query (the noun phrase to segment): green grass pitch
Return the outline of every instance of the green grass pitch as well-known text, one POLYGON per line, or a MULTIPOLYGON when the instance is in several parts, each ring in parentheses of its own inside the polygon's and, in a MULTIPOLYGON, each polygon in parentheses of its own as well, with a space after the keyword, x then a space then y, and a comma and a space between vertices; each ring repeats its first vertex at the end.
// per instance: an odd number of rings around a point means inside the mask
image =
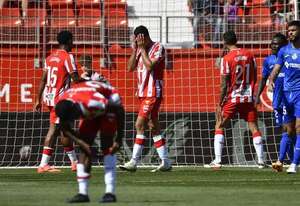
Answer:
MULTIPOLYGON (((106 205, 139 206, 174 206, 178 205, 189 206, 212 206, 216 205, 225 206, 252 206, 256 205, 269 206, 286 206, 300 205, 300 174, 293 175, 289 175, 285 173, 275 173, 268 169, 261 170, 252 168, 226 168, 216 171, 200 168, 174 168, 172 172, 160 173, 149 173, 150 169, 140 169, 134 173, 129 173, 117 170, 117 196, 118 202, 106 205)), ((3 206, 49 206, 67 205, 65 199, 72 196, 77 193, 77 189, 76 174, 67 169, 63 169, 63 172, 58 174, 37 174, 35 169, 0 169, 0 205, 3 206)), ((77 205, 84 205, 88 206, 99 205, 98 200, 104 193, 103 168, 93 168, 92 177, 90 183, 90 196, 91 202, 77 205)))

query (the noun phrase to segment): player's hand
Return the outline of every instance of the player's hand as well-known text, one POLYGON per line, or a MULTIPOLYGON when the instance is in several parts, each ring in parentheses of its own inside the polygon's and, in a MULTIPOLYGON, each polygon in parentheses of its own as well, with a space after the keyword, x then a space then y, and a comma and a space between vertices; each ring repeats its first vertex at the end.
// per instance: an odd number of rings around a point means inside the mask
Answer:
POLYGON ((144 49, 145 47, 144 35, 142 34, 138 34, 136 38, 136 40, 138 48, 144 49))
POLYGON ((120 144, 118 142, 114 142, 112 146, 112 147, 109 148, 110 153, 113 154, 117 152, 120 148, 120 144))
POLYGON ((136 36, 135 35, 131 35, 130 38, 131 45, 132 49, 136 50, 137 49, 137 45, 136 36))
POLYGON ((37 101, 34 106, 34 111, 37 112, 41 112, 41 105, 40 101, 37 101))

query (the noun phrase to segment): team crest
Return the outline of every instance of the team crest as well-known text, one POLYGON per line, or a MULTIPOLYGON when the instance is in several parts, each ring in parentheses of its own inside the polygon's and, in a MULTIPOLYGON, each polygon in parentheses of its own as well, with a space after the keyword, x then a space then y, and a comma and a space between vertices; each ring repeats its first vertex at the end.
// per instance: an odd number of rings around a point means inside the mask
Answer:
POLYGON ((293 54, 292 55, 292 59, 294 60, 298 58, 297 54, 295 53, 293 54))

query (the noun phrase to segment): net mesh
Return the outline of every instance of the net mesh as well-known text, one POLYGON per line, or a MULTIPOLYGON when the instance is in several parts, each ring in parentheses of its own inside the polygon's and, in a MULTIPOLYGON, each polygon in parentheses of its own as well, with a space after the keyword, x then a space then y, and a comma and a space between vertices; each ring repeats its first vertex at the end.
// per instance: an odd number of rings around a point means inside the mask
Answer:
MULTIPOLYGON (((175 165, 194 165, 208 163, 213 159, 213 144, 215 117, 214 111, 218 100, 220 83, 219 71, 217 67, 219 58, 223 56, 221 34, 228 29, 234 29, 237 33, 240 47, 251 49, 256 57, 260 73, 263 59, 269 54, 269 43, 272 36, 279 31, 285 33, 286 22, 295 18, 294 1, 267 1, 259 0, 237 1, 233 6, 237 11, 230 16, 227 9, 217 7, 218 3, 213 1, 195 5, 195 1, 165 0, 58 0, 29 1, 27 11, 17 1, 5 1, 0 11, 0 166, 36 166, 40 162, 44 138, 48 130, 49 115, 45 106, 41 114, 33 113, 34 100, 42 73, 43 61, 57 45, 56 36, 60 30, 70 30, 74 35, 74 45, 73 53, 77 59, 83 54, 92 54, 94 70, 106 76, 121 93, 126 110, 126 131, 124 146, 118 155, 120 163, 130 158, 135 135, 134 127, 139 105, 135 96, 136 84, 136 74, 126 72, 126 63, 131 53, 130 36, 135 27, 142 24, 148 27, 152 39, 163 43, 167 49, 164 91, 165 97, 161 108, 160 119, 163 134, 167 139, 170 157, 175 165), (19 153, 20 149, 28 144, 31 149, 29 158, 22 160, 19 153)), ((235 116, 225 133, 225 143, 223 164, 248 166, 255 164, 255 152, 252 142, 252 138, 246 123, 235 116)), ((280 138, 280 130, 274 126, 268 95, 264 92, 261 98, 263 102, 260 108, 259 125, 263 135, 267 162, 276 160, 280 138)), ((141 161, 145 165, 156 164, 159 159, 153 146, 151 135, 147 130, 146 142, 141 161)), ((70 164, 59 141, 57 139, 51 163, 59 166, 70 164)), ((101 161, 99 150, 100 142, 97 138, 94 148, 96 153, 94 163, 101 161)))

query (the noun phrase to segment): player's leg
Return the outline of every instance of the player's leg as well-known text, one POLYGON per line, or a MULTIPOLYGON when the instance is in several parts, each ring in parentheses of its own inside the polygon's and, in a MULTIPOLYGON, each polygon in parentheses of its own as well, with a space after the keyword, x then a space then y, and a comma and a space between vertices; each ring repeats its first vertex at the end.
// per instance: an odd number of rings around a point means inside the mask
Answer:
POLYGON ((71 163, 71 169, 72 171, 76 171, 77 169, 77 165, 78 161, 74 147, 74 145, 73 141, 69 138, 65 137, 61 135, 61 142, 64 148, 64 151, 67 155, 68 156, 71 163))
POLYGON ((53 147, 55 139, 60 135, 60 132, 57 126, 58 125, 54 123, 53 118, 51 121, 51 111, 50 114, 50 125, 46 136, 44 141, 44 145, 42 153, 42 158, 39 167, 38 166, 37 171, 38 173, 51 172, 60 172, 60 170, 53 167, 54 166, 49 166, 49 162, 53 152, 53 147))
POLYGON ((168 150, 165 138, 161 133, 160 130, 160 124, 158 119, 158 115, 153 115, 152 119, 148 121, 148 126, 152 133, 153 137, 154 145, 161 161, 161 164, 156 168, 151 171, 151 172, 164 171, 169 171, 172 169, 171 162, 168 157, 168 150))
POLYGON ((296 132, 296 140, 294 153, 294 157, 292 163, 288 169, 287 168, 287 173, 292 174, 296 173, 297 171, 297 167, 300 161, 300 118, 296 115, 297 119, 296 117, 296 126, 295 124, 296 132))
POLYGON ((240 114, 241 118, 248 122, 248 126, 252 134, 253 138, 253 144, 257 155, 258 167, 261 168, 265 168, 266 166, 264 160, 264 153, 262 137, 261 133, 259 130, 257 122, 257 111, 253 103, 242 103, 244 104, 240 104, 238 110, 240 114))
POLYGON ((290 114, 290 113, 286 108, 284 105, 283 109, 274 109, 274 111, 275 121, 278 126, 282 125, 282 130, 283 130, 281 139, 280 143, 279 154, 278 160, 276 162, 272 163, 272 169, 280 173, 283 169, 283 162, 286 156, 286 152, 291 160, 293 159, 294 151, 294 145, 293 141, 295 138, 295 120, 294 116, 290 114))
POLYGON ((222 156, 222 152, 224 145, 224 129, 226 125, 227 125, 229 121, 235 113, 236 111, 236 105, 229 102, 225 103, 220 112, 217 108, 216 115, 215 133, 214 138, 214 149, 215 159, 209 164, 204 165, 205 168, 210 168, 217 169, 221 168, 222 156))
POLYGON ((144 146, 145 138, 144 132, 146 128, 148 122, 148 118, 151 110, 150 109, 149 104, 150 102, 145 98, 140 99, 140 103, 141 101, 139 113, 135 124, 136 131, 136 135, 135 140, 133 147, 132 156, 129 162, 127 162, 123 165, 120 165, 119 168, 123 170, 132 171, 132 172, 136 171, 138 162, 139 162, 142 152, 144 146))
POLYGON ((148 100, 152 102, 149 105, 150 114, 151 118, 148 122, 148 127, 152 134, 155 148, 161 161, 161 163, 156 169, 152 170, 152 172, 161 171, 170 171, 172 168, 171 163, 168 157, 168 150, 165 137, 161 134, 159 118, 159 110, 161 103, 162 99, 158 98, 152 98, 148 100))
MULTIPOLYGON (((91 157, 86 154, 87 153, 81 152, 79 156, 79 158, 77 166, 77 174, 78 190, 78 194, 71 198, 72 199, 66 200, 70 203, 71 203, 89 202, 88 187, 91 170, 91 157)), ((99 130, 99 125, 98 120, 81 120, 79 126, 79 137, 91 146, 97 134, 98 128, 99 130)))

